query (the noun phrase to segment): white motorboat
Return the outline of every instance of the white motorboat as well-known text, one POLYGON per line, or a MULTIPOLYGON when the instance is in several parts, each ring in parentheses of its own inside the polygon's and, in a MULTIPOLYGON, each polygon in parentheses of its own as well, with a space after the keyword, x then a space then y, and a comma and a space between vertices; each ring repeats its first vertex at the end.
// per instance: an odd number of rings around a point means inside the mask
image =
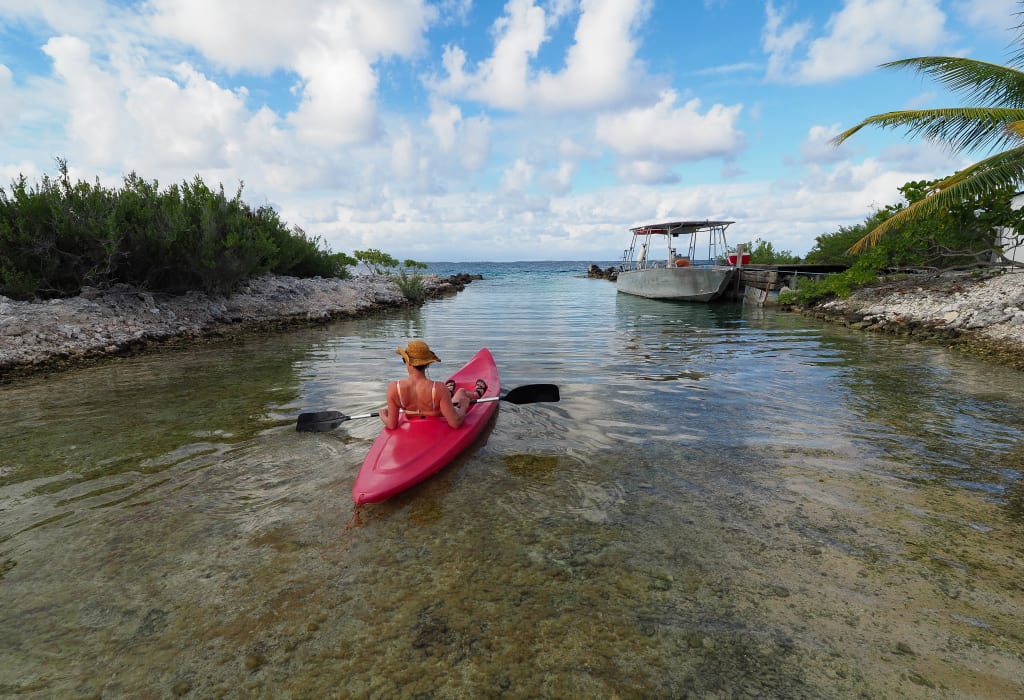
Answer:
POLYGON ((738 268, 746 261, 732 256, 733 264, 727 264, 728 256, 725 230, 733 221, 681 221, 640 226, 631 229, 632 235, 630 246, 625 250, 616 283, 619 292, 650 298, 702 302, 711 301, 721 296, 738 274, 738 268), (685 237, 681 242, 676 240, 681 236, 685 237))

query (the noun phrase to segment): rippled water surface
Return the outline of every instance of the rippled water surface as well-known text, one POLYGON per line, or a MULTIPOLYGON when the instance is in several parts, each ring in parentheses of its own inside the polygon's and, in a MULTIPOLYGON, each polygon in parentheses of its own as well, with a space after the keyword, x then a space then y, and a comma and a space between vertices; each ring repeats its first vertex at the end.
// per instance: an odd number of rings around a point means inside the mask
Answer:
POLYGON ((737 305, 675 304, 617 295, 611 282, 582 278, 587 263, 435 265, 439 272, 483 272, 461 294, 414 309, 285 333, 178 348, 0 387, 0 694, 18 697, 906 697, 999 698, 1024 696, 1024 501, 1023 376, 940 348, 822 325, 797 315, 737 305), (559 404, 502 405, 486 438, 435 478, 384 504, 353 507, 350 486, 380 423, 375 419, 349 421, 332 433, 296 433, 298 412, 333 409, 356 415, 379 407, 387 380, 403 374, 395 348, 414 337, 426 338, 444 362, 431 372, 439 379, 485 345, 493 350, 506 388, 538 382, 559 384, 559 404))

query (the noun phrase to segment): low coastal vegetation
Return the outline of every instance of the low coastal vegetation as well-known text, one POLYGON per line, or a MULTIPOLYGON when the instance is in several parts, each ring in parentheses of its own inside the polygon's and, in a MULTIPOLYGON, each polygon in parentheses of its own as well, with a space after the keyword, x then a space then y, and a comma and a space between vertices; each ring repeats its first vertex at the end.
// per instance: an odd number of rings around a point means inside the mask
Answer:
POLYGON ((750 263, 763 265, 794 264, 801 262, 800 257, 791 253, 790 251, 776 251, 772 243, 761 239, 758 239, 753 242, 749 242, 744 245, 744 252, 750 255, 750 263))
POLYGON ((66 161, 58 160, 59 174, 31 186, 22 175, 7 189, 0 187, 0 295, 19 300, 58 298, 78 295, 84 287, 104 288, 123 283, 147 290, 179 294, 191 291, 228 295, 244 281, 265 273, 303 277, 348 278, 349 268, 364 262, 373 274, 391 274, 407 299, 423 299, 423 280, 414 272, 426 266, 408 259, 400 267, 397 260, 377 250, 355 251, 355 257, 332 251, 321 238, 284 223, 270 206, 253 208, 242 200, 242 184, 231 198, 222 187, 211 189, 200 178, 163 188, 131 172, 117 189, 70 179, 66 161))
POLYGON ((930 270, 982 268, 998 257, 995 241, 997 228, 1002 227, 1024 230, 1024 210, 1014 210, 1010 205, 1016 189, 1006 185, 993 188, 988 193, 972 196, 939 210, 928 211, 892 222, 894 217, 928 196, 939 180, 908 182, 899 188, 903 200, 877 211, 860 224, 819 236, 803 262, 810 264, 832 264, 849 266, 846 271, 825 276, 819 280, 803 279, 796 290, 784 294, 780 299, 784 303, 809 305, 834 297, 847 297, 856 289, 873 282, 881 276, 930 270), (886 234, 869 246, 856 245, 884 222, 888 222, 886 234))
POLYGON ((406 299, 417 302, 421 301, 427 296, 422 277, 417 271, 427 268, 427 264, 408 259, 404 261, 400 265, 398 260, 392 256, 375 249, 369 249, 364 251, 355 251, 354 256, 356 260, 364 265, 371 274, 382 275, 390 275, 406 299))

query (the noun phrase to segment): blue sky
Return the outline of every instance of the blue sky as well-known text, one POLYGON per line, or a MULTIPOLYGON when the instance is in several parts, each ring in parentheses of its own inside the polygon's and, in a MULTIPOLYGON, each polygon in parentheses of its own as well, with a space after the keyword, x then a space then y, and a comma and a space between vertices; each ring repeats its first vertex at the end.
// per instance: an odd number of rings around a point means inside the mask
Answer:
POLYGON ((873 210, 897 200, 900 184, 949 174, 982 154, 956 154, 897 132, 866 130, 837 150, 828 139, 867 116, 891 110, 956 105, 956 98, 913 73, 878 70, 881 62, 922 55, 958 55, 1005 64, 1020 24, 1016 0, 434 0, 117 0, 0 0, 0 187, 23 175, 31 182, 56 173, 56 158, 66 159, 74 177, 116 187, 130 171, 163 185, 199 177, 232 193, 244 182, 243 198, 255 206, 272 205, 284 219, 342 251, 372 248, 420 261, 618 260, 632 225, 678 219, 730 219, 730 243, 761 239, 802 256, 817 237, 863 221, 873 210))

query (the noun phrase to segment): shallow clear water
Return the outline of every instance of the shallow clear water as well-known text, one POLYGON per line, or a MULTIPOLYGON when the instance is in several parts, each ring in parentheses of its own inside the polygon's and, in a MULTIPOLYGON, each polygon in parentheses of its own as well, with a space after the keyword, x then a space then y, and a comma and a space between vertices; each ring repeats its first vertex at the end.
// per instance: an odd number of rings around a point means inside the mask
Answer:
POLYGON ((617 295, 611 282, 581 278, 587 263, 435 265, 438 272, 483 272, 459 295, 410 310, 322 327, 164 351, 0 387, 0 696, 363 697, 1008 697, 1024 695, 1024 591, 1022 375, 936 347, 826 326, 793 314, 742 306, 675 304, 617 295), (376 419, 348 422, 332 433, 296 433, 293 420, 300 411, 334 409, 357 415, 379 407, 386 381, 403 372, 395 348, 414 337, 426 338, 444 361, 433 373, 438 379, 486 344, 497 357, 504 386, 557 382, 563 399, 558 404, 503 405, 485 440, 433 479, 385 504, 353 507, 350 485, 380 425, 376 419))

